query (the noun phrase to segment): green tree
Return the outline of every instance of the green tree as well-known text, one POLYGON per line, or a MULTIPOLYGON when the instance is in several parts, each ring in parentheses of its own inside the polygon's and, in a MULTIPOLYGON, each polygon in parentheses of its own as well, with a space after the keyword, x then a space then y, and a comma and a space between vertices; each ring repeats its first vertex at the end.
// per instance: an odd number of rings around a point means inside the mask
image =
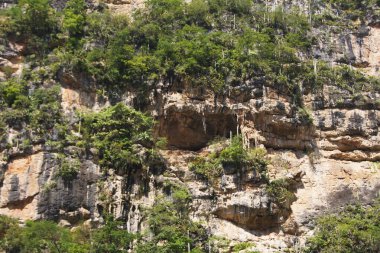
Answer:
POLYGON ((20 228, 17 220, 6 216, 1 215, 0 218, 0 249, 4 250, 7 252, 20 252, 22 245, 22 240, 21 235, 22 229, 20 228))
POLYGON ((112 253, 118 253, 127 252, 134 238, 134 235, 130 233, 123 227, 121 222, 115 221, 112 216, 108 215, 105 219, 105 225, 100 228, 94 232, 93 237, 93 244, 94 252, 99 253, 105 253, 103 252, 112 253))
POLYGON ((317 223, 316 231, 315 235, 308 240, 305 252, 310 253, 326 253, 330 252, 345 253, 355 253, 376 252, 380 252, 380 203, 378 199, 373 206, 367 208, 359 205, 351 206, 348 207, 343 211, 336 215, 328 215, 319 219, 317 223))
POLYGON ((60 227, 56 223, 49 221, 42 221, 38 222, 27 222, 25 228, 22 232, 23 244, 23 252, 27 252, 25 250, 29 252, 40 252, 47 248, 51 252, 56 252, 61 253, 65 252, 65 241, 69 240, 69 236, 70 236, 68 231, 60 227))
POLYGON ((68 41, 71 46, 77 46, 80 39, 84 33, 84 29, 86 22, 86 4, 84 0, 69 0, 66 4, 64 11, 63 28, 68 34, 68 41))
POLYGON ((154 121, 149 117, 121 103, 98 112, 84 115, 84 120, 82 130, 86 141, 94 147, 99 149, 100 163, 104 168, 115 168, 124 171, 141 167, 143 163, 142 158, 138 155, 142 149, 137 146, 151 148, 154 146, 151 130, 154 121))
POLYGON ((40 58, 46 55, 56 44, 56 36, 59 28, 57 14, 53 8, 49 5, 49 0, 20 0, 16 6, 11 11, 9 23, 11 23, 8 30, 8 35, 12 35, 18 40, 22 41, 26 46, 24 53, 36 55, 40 58))
POLYGON ((139 242, 136 252, 141 253, 155 252, 164 253, 168 253, 187 252, 188 244, 193 249, 205 246, 201 244, 207 239, 205 231, 199 224, 192 222, 189 218, 189 205, 191 201, 191 196, 187 189, 177 185, 168 183, 166 187, 169 192, 169 196, 158 198, 151 210, 148 211, 149 215, 148 220, 150 230, 153 234, 152 239, 147 242, 142 240, 139 242))
POLYGON ((19 33, 23 33, 22 36, 27 37, 33 35, 40 37, 46 36, 52 33, 56 27, 55 11, 49 4, 49 0, 20 0, 17 5, 12 11, 12 17, 17 27, 19 33))

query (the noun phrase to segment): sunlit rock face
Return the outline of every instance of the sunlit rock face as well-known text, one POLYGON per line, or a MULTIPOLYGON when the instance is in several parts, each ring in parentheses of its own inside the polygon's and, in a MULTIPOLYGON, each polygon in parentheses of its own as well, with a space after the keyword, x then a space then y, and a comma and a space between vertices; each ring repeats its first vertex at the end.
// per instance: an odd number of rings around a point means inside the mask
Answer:
MULTIPOLYGON (((95 209, 97 187, 96 183, 99 177, 99 168, 90 161, 83 163, 77 178, 69 183, 54 177, 54 173, 58 168, 57 157, 55 154, 44 152, 37 152, 37 153, 19 158, 17 157, 11 160, 8 164, 4 166, 4 172, 2 176, 0 207, 0 213, 24 220, 45 218, 50 219, 57 219, 64 214, 78 210, 82 207, 81 211, 86 210, 89 214, 85 217, 90 219, 90 212, 94 215, 95 209)), ((77 213, 72 218, 73 224, 83 218, 81 213, 77 213)))
MULTIPOLYGON (((16 148, 1 154, 0 158, 11 157, 7 162, 1 158, 0 213, 24 220, 33 219, 54 219, 66 226, 74 226, 82 221, 101 222, 101 214, 107 211, 126 223, 130 232, 140 232, 147 228, 145 210, 153 205, 156 199, 163 191, 163 185, 166 180, 188 187, 192 195, 191 218, 202 223, 211 234, 237 241, 252 241, 264 252, 276 252, 304 239, 314 227, 316 217, 326 213, 333 213, 351 203, 370 204, 380 193, 380 170, 376 162, 380 161, 380 93, 361 93, 360 99, 337 87, 325 85, 320 95, 305 91, 303 95, 305 106, 310 111, 309 120, 301 117, 292 103, 289 94, 270 85, 249 82, 237 87, 231 87, 228 94, 219 97, 208 91, 200 91, 186 84, 160 84, 147 96, 148 104, 145 109, 156 119, 155 135, 168 138, 168 150, 161 151, 165 161, 165 168, 160 171, 133 171, 127 175, 114 170, 102 171, 97 164, 98 157, 95 150, 88 155, 79 152, 82 164, 78 175, 71 183, 53 177, 59 166, 56 153, 35 145, 29 152, 16 148), (196 156, 207 156, 216 148, 210 145, 215 139, 229 138, 237 133, 241 134, 247 147, 265 147, 271 160, 268 170, 270 180, 286 178, 295 181, 292 191, 295 195, 294 201, 280 205, 268 196, 257 174, 247 171, 240 171, 235 168, 225 168, 218 184, 212 185, 189 169, 189 165, 196 156)), ((379 76, 380 50, 379 46, 380 32, 379 23, 370 20, 356 32, 343 31, 320 36, 325 30, 313 30, 318 42, 311 54, 334 65, 344 62, 370 75, 379 76), (328 41, 335 50, 329 53, 325 46, 328 41)), ((75 110, 98 111, 110 105, 113 101, 99 93, 94 79, 82 73, 68 73, 60 71, 57 78, 61 85, 61 104, 64 114, 70 119, 75 119, 75 110)), ((0 54, 0 79, 19 76, 23 68, 23 45, 10 42, 0 54)), ((109 0, 104 2, 114 13, 129 13, 143 5, 143 1, 109 0)), ((118 100, 133 107, 136 95, 133 91, 126 91, 118 96, 118 100)), ((15 126, 6 134, 10 142, 23 131, 21 126, 15 126)), ((56 8, 63 8, 65 1, 56 1, 56 8)), ((294 2, 307 11, 302 1, 294 2)), ((290 8, 292 1, 282 1, 290 8)), ((64 152, 74 152, 74 146, 64 152)))

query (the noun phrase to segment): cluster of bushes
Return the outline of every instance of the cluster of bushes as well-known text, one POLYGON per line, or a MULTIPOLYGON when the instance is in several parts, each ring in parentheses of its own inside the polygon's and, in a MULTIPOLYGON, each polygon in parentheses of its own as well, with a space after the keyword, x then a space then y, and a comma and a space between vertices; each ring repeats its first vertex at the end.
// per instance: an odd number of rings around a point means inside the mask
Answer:
MULTIPOLYGON (((141 168, 145 165, 162 165, 160 158, 156 150, 156 142, 153 138, 151 130, 154 123, 152 118, 121 103, 109 107, 98 113, 80 113, 78 122, 70 127, 64 118, 60 103, 60 90, 58 86, 53 86, 49 88, 42 87, 33 89, 23 80, 10 79, 0 83, 0 133, 4 144, 7 131, 11 128, 18 130, 21 136, 1 149, 17 146, 21 148, 35 144, 44 144, 48 149, 59 153, 63 152, 64 147, 74 144, 86 149, 97 148, 99 157, 99 164, 104 168, 114 168, 124 171, 134 168, 141 168), (141 150, 147 151, 142 155, 141 150)), ((67 181, 75 178, 80 166, 79 159, 70 159, 62 155, 58 175, 67 181)))
POLYGON ((255 181, 265 184, 265 191, 272 200, 282 207, 288 209, 292 202, 296 201, 295 190, 295 186, 293 180, 284 178, 270 181, 267 174, 267 165, 271 162, 266 156, 266 151, 261 148, 246 149, 243 146, 242 140, 240 136, 235 136, 228 146, 217 152, 213 152, 206 157, 200 156, 197 157, 190 163, 189 168, 193 171, 207 180, 215 187, 226 169, 233 168, 233 171, 240 172, 254 171, 259 179, 255 181))
POLYGON ((294 192, 294 181, 293 183, 291 179, 286 179, 282 178, 282 179, 273 180, 268 183, 265 188, 267 194, 279 205, 284 208, 290 208, 290 205, 296 200, 296 196, 294 192))
POLYGON ((324 2, 328 3, 333 5, 337 10, 342 11, 346 14, 347 18, 354 20, 359 19, 363 22, 366 15, 369 11, 370 11, 375 8, 379 8, 380 6, 380 1, 378 0, 364 0, 360 1, 352 0, 324 0, 324 2))
POLYGON ((305 252, 311 253, 338 252, 336 253, 378 252, 380 251, 380 202, 377 200, 373 206, 365 207, 358 205, 349 206, 343 211, 338 214, 327 215, 318 220, 315 235, 308 240, 305 252))
POLYGON ((231 167, 239 171, 255 171, 263 181, 267 181, 266 168, 269 162, 266 158, 266 151, 261 148, 247 149, 243 147, 242 139, 241 136, 234 136, 232 139, 230 144, 219 152, 214 152, 205 157, 197 157, 191 162, 189 168, 197 174, 202 176, 213 184, 217 183, 220 178, 223 174, 224 168, 231 167))
POLYGON ((63 155, 62 154, 60 158, 59 156, 60 165, 59 163, 59 168, 56 174, 56 176, 64 180, 64 182, 69 182, 77 178, 77 176, 80 170, 81 163, 79 159, 77 158, 69 158, 63 155))
POLYGON ((148 211, 148 217, 149 231, 151 235, 148 241, 141 240, 137 247, 136 252, 140 253, 161 252, 188 252, 188 248, 193 252, 205 252, 207 237, 206 231, 201 225, 190 220, 189 216, 190 208, 191 196, 187 189, 179 185, 167 182, 165 189, 167 195, 157 199, 151 210, 148 211))
MULTIPOLYGON (((50 7, 47 0, 39 0, 31 4, 30 0, 22 0, 5 21, 13 23, 5 30, 9 34, 17 35, 21 41, 28 39, 27 45, 31 47, 30 51, 43 57, 54 50, 55 57, 50 57, 50 63, 66 70, 86 72, 106 88, 127 86, 144 92, 158 82, 163 80, 169 83, 186 82, 204 86, 217 92, 222 92, 230 86, 242 85, 249 81, 263 81, 282 87, 287 87, 291 95, 300 83, 305 87, 318 86, 319 81, 313 70, 312 64, 305 62, 298 57, 301 53, 307 56, 314 39, 309 34, 310 26, 306 17, 296 10, 284 10, 280 8, 273 11, 262 5, 249 0, 240 1, 198 0, 187 3, 182 0, 146 1, 146 7, 136 12, 131 22, 125 16, 113 16, 106 10, 87 12, 84 0, 70 0, 63 11, 59 12, 50 7)), ((344 84, 351 81, 343 79, 344 84)), ((334 80, 322 80, 330 83, 334 80)))
POLYGON ((119 221, 115 221, 111 216, 107 216, 104 226, 95 230, 83 225, 72 230, 58 226, 55 222, 49 221, 30 221, 26 222, 25 226, 20 226, 17 220, 4 216, 0 216, 0 248, 6 252, 21 253, 40 252, 61 253, 65 252, 76 253, 88 253, 86 252, 102 253, 106 252, 113 253, 117 253, 128 252, 135 235, 128 233, 119 221))
POLYGON ((77 127, 80 132, 81 136, 77 137, 77 143, 88 149, 95 148, 98 154, 100 166, 105 169, 113 168, 125 172, 132 169, 140 169, 144 166, 157 165, 162 165, 160 158, 156 150, 157 146, 152 134, 152 129, 154 122, 152 118, 121 103, 108 107, 97 113, 89 113, 81 115, 81 119, 77 127))
POLYGON ((4 82, 0 82, 0 120, 4 134, 6 133, 6 129, 9 127, 20 130, 24 133, 24 137, 34 142, 39 142, 43 139, 52 139, 58 132, 56 130, 59 125, 64 124, 60 104, 59 86, 52 86, 49 88, 40 87, 40 88, 31 89, 25 80, 10 79, 4 82))

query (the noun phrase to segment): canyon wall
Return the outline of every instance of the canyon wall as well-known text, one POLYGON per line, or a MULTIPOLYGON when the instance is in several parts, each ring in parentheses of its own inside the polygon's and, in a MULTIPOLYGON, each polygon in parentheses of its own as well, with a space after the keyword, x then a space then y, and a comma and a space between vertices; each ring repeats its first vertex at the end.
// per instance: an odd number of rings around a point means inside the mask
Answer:
MULTIPOLYGON (((256 249, 265 252, 276 252, 302 245, 314 228, 315 218, 323 214, 335 212, 350 203, 370 204, 380 194, 380 101, 380 93, 363 93, 356 97, 335 86, 325 85, 320 93, 302 92, 302 98, 307 109, 304 116, 298 113, 290 97, 275 87, 254 83, 233 87, 223 96, 217 96, 212 93, 184 83, 176 87, 162 82, 149 95, 148 111, 156 120, 155 135, 167 137, 168 149, 160 151, 166 162, 165 173, 134 171, 126 175, 112 170, 102 173, 96 162, 96 154, 85 155, 82 149, 74 146, 65 147, 65 154, 78 154, 82 163, 78 177, 69 182, 53 177, 58 166, 57 154, 47 148, 35 145, 27 153, 18 145, 9 150, 5 148, 1 154, 0 214, 8 215, 24 221, 30 219, 53 219, 66 226, 74 226, 83 221, 95 225, 102 221, 101 215, 106 208, 118 218, 126 221, 131 232, 139 232, 146 228, 144 210, 152 206, 156 198, 162 191, 162 183, 168 180, 187 187, 192 194, 191 218, 205 226, 210 234, 236 241, 253 241, 256 249), (228 141, 230 134, 241 134, 247 147, 263 147, 267 150, 270 161, 268 168, 270 180, 285 178, 293 181, 292 190, 297 198, 293 202, 280 205, 274 202, 257 181, 258 175, 252 172, 229 171, 225 170, 219 184, 212 186, 189 169, 190 162, 197 156, 205 156, 224 144, 210 144, 214 139, 223 137, 228 141)), ((326 33, 322 30, 312 30, 319 39, 311 54, 334 65, 344 62, 370 75, 378 76, 380 56, 379 46, 380 30, 378 21, 370 20, 358 30, 326 33)), ((74 110, 97 111, 110 105, 110 100, 99 95, 93 87, 91 78, 77 74, 60 73, 62 108, 67 118, 75 118, 74 110)), ((22 45, 9 44, 0 56, 0 77, 19 76, 23 68, 22 45)), ((117 13, 128 13, 142 5, 140 1, 104 1, 117 13)), ((121 96, 123 103, 133 106, 135 93, 129 91, 121 96)), ((21 130, 10 129, 7 142, 15 141, 21 130)))

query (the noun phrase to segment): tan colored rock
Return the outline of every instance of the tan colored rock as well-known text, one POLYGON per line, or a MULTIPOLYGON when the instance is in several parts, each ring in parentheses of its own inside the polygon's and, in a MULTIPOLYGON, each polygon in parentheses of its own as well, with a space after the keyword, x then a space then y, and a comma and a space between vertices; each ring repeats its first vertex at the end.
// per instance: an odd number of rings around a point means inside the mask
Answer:
POLYGON ((69 221, 61 219, 58 223, 59 226, 64 227, 71 227, 71 223, 69 221))
POLYGON ((380 28, 375 26, 373 27, 369 27, 368 35, 363 37, 354 35, 350 35, 352 43, 352 48, 354 53, 356 57, 356 66, 360 68, 365 72, 370 75, 378 76, 380 69, 380 47, 379 43, 380 37, 380 28))
POLYGON ((143 7, 144 5, 144 0, 107 0, 103 1, 105 2, 113 13, 118 14, 124 14, 131 15, 134 11, 143 7))
POLYGON ((7 215, 25 220, 30 219, 36 219, 38 216, 38 201, 37 196, 40 192, 39 177, 42 172, 43 157, 43 153, 38 153, 25 158, 17 159, 8 164, 8 168, 5 173, 1 189, 0 202, 0 214, 7 215))

